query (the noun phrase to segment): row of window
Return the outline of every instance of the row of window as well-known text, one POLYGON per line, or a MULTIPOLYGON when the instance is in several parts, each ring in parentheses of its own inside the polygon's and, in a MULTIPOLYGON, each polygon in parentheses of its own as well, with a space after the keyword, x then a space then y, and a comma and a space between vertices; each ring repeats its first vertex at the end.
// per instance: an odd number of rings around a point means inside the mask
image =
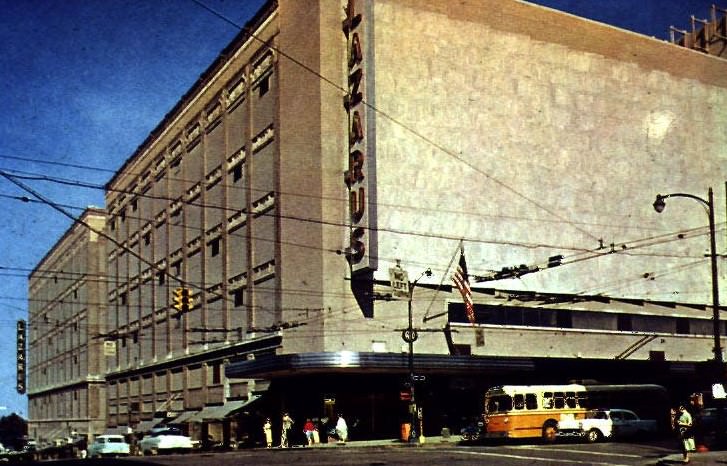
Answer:
MULTIPOLYGON (((712 322, 706 319, 693 319, 681 317, 646 315, 622 313, 618 314, 592 311, 584 312, 565 309, 555 309, 531 307, 505 306, 498 306, 479 304, 474 304, 476 323, 482 324, 535 327, 574 328, 583 329, 652 332, 659 332, 681 334, 710 334, 712 322)), ((464 304, 459 302, 453 302, 448 305, 449 322, 469 323, 465 311, 464 304)), ((723 332, 727 332, 727 322, 725 322, 723 332)))
POLYGON ((560 409, 565 409, 588 408, 586 393, 580 392, 543 392, 540 405, 538 401, 537 395, 533 393, 509 395, 501 395, 488 398, 487 410, 489 413, 504 412, 514 410, 560 409))

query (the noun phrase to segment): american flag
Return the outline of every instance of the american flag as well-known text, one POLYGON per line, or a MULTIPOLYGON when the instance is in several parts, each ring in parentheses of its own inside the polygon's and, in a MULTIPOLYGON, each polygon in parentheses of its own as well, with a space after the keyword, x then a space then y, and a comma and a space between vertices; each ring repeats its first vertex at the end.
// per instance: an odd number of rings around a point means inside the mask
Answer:
POLYGON ((465 312, 468 319, 471 324, 476 324, 476 319, 473 304, 472 296, 464 253, 464 249, 462 246, 459 262, 456 270, 452 278, 455 285, 461 294, 465 305, 465 312))

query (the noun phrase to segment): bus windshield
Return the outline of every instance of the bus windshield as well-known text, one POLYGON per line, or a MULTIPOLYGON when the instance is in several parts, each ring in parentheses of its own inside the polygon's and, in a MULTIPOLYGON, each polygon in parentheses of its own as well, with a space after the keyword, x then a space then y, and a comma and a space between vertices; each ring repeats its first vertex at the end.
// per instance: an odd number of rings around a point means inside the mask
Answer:
POLYGON ((500 395, 496 396, 490 397, 487 400, 486 409, 486 413, 490 413, 505 412, 509 411, 513 409, 513 401, 511 396, 507 395, 500 395))

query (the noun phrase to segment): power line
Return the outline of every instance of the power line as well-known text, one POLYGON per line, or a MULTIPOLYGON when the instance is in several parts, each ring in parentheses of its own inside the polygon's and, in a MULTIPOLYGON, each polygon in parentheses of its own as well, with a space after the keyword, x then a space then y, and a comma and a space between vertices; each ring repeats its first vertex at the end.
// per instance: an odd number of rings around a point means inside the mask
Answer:
MULTIPOLYGON (((445 209, 439 208, 435 210, 425 207, 411 205, 395 204, 377 201, 372 204, 382 207, 432 212, 443 212, 461 215, 467 215, 482 218, 509 219, 543 223, 563 223, 561 219, 554 219, 527 217, 514 215, 491 214, 467 210, 445 209)), ((44 174, 9 168, 0 168, 5 171, 40 177, 39 180, 59 183, 91 189, 107 190, 106 186, 66 178, 50 177, 44 174)), ((348 198, 316 195, 299 192, 281 191, 272 191, 276 194, 335 202, 348 203, 348 198)), ((603 223, 579 221, 571 221, 575 225, 580 225, 596 227, 604 227, 643 230, 652 230, 657 228, 651 228, 640 225, 618 225, 611 223, 603 223)), ((108 191, 131 195, 137 197, 174 201, 178 199, 176 198, 148 195, 129 190, 115 188, 108 191)), ((251 186, 242 186, 221 182, 220 186, 227 189, 238 190, 249 190, 253 192, 268 193, 268 190, 251 186)), ((0 156, 0 158, 11 158, 28 161, 44 163, 50 165, 64 166, 69 165, 63 163, 23 157, 0 156)), ((193 184, 200 180, 196 180, 167 176, 168 181, 188 183, 193 184)), ((23 196, 0 195, 2 197, 12 198, 26 202, 40 202, 23 196)), ((94 170, 115 171, 86 165, 71 164, 73 167, 94 170)), ((225 207, 206 204, 212 208, 223 208, 225 207)), ((142 173, 130 171, 129 174, 136 175, 141 175, 142 173)))
MULTIPOLYGON (((531 243, 508 241, 486 240, 470 238, 465 238, 465 242, 476 243, 504 245, 521 247, 529 249, 542 248, 561 250, 572 250, 587 253, 591 251, 571 246, 556 245, 541 243, 531 243)), ((404 235, 451 240, 458 240, 463 238, 433 233, 409 231, 405 230, 384 227, 370 228, 373 230, 387 232, 404 235)), ((288 219, 325 225, 329 226, 344 227, 348 225, 341 222, 333 222, 307 218, 290 215, 272 214, 266 212, 261 215, 288 219)), ((204 208, 215 208, 238 213, 243 211, 235 209, 212 205, 199 203, 184 202, 185 205, 204 208)), ((83 185, 83 183, 77 182, 63 181, 42 177, 46 181, 60 182, 64 184, 83 185)), ((143 195, 139 196, 170 201, 177 201, 167 197, 143 195)), ((96 189, 103 189, 103 187, 89 183, 84 186, 96 189)), ((23 179, 39 179, 32 177, 26 177, 18 175, 11 175, 23 179)), ((331 249, 320 248, 326 251, 332 251, 331 249)), ((301 247, 306 246, 296 243, 301 247)), ((153 219, 143 219, 149 221, 153 219)))
MULTIPOLYGON (((20 170, 11 169, 17 178, 35 181, 41 181, 96 190, 116 192, 122 194, 127 194, 139 198, 166 201, 172 203, 180 201, 187 206, 220 210, 230 212, 239 212, 239 209, 220 205, 185 200, 184 196, 174 197, 140 193, 127 189, 107 188, 103 185, 78 180, 56 177, 20 170)), ((522 220, 525 221, 551 223, 561 221, 515 216, 488 214, 449 209, 430 209, 423 207, 392 204, 376 203, 380 206, 393 207, 399 209, 409 209, 434 213, 447 213, 487 218, 522 220)), ((347 199, 315 196, 296 193, 256 189, 260 192, 294 196, 339 202, 347 202, 347 199)), ((295 220, 306 221, 337 226, 349 226, 345 223, 332 223, 314 219, 309 219, 293 216, 280 217, 295 220)), ((581 221, 581 224, 592 226, 604 226, 646 230, 646 228, 620 225, 591 224, 581 221)), ((244 188, 223 183, 222 186, 240 189, 244 188)), ((475 238, 467 241, 474 242, 475 238)), ((252 192, 257 190, 251 187, 252 192)))
MULTIPOLYGON (((597 240, 597 237, 544 205, 520 192, 506 183, 494 177, 427 136, 388 113, 373 105, 363 98, 361 103, 376 113, 428 144, 485 177, 501 187, 532 204, 552 216, 571 226, 592 239, 597 240)), ((190 0, 204 9, 241 31, 246 35, 254 39, 270 49, 276 51, 280 56, 284 57, 307 72, 313 75, 341 92, 343 96, 349 95, 349 89, 345 88, 288 54, 278 47, 256 36, 249 28, 245 28, 229 18, 198 0, 190 0)))

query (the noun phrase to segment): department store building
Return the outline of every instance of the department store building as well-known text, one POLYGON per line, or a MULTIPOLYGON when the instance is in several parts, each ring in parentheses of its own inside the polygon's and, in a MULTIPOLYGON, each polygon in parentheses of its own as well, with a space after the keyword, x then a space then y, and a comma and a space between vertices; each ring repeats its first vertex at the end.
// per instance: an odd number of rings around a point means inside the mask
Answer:
MULTIPOLYGON (((480 414, 483 391, 492 384, 582 381, 659 383, 688 391, 684 381, 701 380, 705 363, 714 357, 708 218, 694 201, 671 199, 660 216, 651 206, 657 193, 690 193, 703 197, 713 186, 716 206, 724 206, 727 175, 727 66, 721 58, 520 1, 370 0, 268 1, 107 184, 107 265, 109 277, 105 340, 115 342, 115 354, 105 357, 109 427, 135 428, 163 423, 185 424, 197 438, 239 439, 257 435, 262 417, 326 418, 342 411, 358 438, 397 436, 406 412, 411 361, 426 435, 459 428, 466 418, 480 414), (471 323, 451 279, 463 249, 469 270, 475 319, 471 323), (175 290, 185 288, 193 296, 189 310, 173 308, 175 290), (404 336, 410 311, 417 334, 412 360, 404 336), (410 284, 392 288, 391 272, 398 265, 410 284)), ((718 252, 724 253, 724 208, 716 208, 718 252)), ((718 279, 726 280, 721 256, 718 279)))

